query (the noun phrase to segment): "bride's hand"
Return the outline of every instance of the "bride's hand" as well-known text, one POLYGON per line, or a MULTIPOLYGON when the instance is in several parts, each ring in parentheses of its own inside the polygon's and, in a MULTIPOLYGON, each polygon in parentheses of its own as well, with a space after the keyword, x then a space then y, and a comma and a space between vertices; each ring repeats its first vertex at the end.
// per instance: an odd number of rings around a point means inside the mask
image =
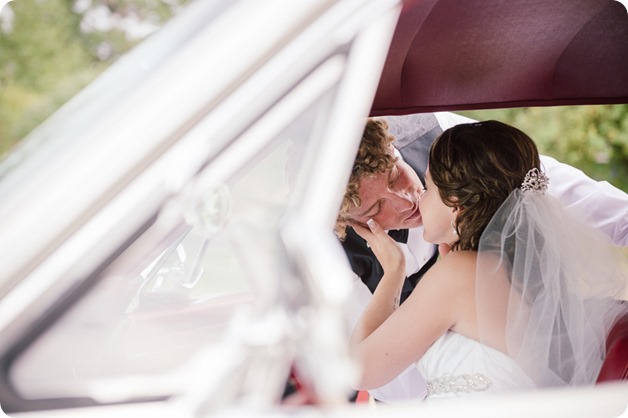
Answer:
POLYGON ((350 224, 354 229, 358 235, 365 239, 386 273, 405 272, 405 257, 403 252, 400 247, 375 220, 369 219, 367 228, 359 224, 353 223, 350 224))

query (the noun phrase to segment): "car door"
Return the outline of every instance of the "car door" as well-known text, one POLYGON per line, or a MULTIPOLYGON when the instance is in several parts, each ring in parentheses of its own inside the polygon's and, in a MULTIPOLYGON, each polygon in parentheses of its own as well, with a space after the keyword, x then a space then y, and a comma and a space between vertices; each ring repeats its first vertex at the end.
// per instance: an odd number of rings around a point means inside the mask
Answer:
POLYGON ((231 403, 270 405, 280 400, 293 363, 314 376, 321 399, 345 399, 355 372, 347 353, 343 315, 350 286, 348 265, 333 233, 335 214, 374 90, 399 8, 395 1, 198 2, 192 4, 153 38, 119 62, 27 138, 24 147, 2 177, 3 201, 0 247, 8 260, 2 273, 0 310, 1 406, 13 416, 45 416, 95 413, 118 404, 138 412, 138 404, 182 405, 196 415, 231 403))

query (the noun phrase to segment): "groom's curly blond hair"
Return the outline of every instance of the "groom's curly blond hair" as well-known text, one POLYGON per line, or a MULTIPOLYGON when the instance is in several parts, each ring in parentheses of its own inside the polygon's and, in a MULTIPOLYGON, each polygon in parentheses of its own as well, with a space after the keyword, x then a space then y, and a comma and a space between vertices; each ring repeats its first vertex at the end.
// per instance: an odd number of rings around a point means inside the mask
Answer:
POLYGON ((373 119, 369 118, 367 122, 347 186, 345 192, 335 226, 335 233, 341 240, 345 240, 347 223, 351 220, 349 215, 349 211, 360 207, 362 203, 359 194, 359 186, 361 178, 367 176, 371 177, 378 173, 384 173, 393 167, 397 158, 390 151, 390 145, 396 140, 388 131, 388 125, 386 121, 382 119, 373 119))

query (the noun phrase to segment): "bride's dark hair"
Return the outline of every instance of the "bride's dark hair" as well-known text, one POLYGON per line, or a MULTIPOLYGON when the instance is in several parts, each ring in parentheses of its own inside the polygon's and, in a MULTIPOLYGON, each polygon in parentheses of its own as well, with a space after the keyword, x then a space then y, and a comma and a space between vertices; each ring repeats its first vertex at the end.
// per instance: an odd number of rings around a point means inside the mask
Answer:
POLYGON ((460 239, 452 245, 454 250, 477 250, 482 233, 497 210, 513 190, 520 187, 528 171, 533 168, 541 168, 537 147, 530 137, 518 129, 498 121, 490 121, 457 125, 443 132, 431 147, 428 169, 444 203, 451 207, 459 207, 459 212, 454 226, 460 239))

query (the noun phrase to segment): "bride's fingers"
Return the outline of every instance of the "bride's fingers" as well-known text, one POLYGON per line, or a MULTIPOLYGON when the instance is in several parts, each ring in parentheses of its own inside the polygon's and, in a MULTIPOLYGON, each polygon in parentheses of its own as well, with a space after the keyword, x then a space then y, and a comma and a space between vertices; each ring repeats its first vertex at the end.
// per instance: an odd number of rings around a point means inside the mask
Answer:
POLYGON ((384 271, 396 271, 403 267, 405 258, 401 249, 398 245, 377 222, 370 218, 367 223, 370 234, 370 239, 366 239, 372 250, 384 269, 384 271))
POLYGON ((369 219, 366 225, 354 222, 350 222, 349 225, 353 227, 357 234, 367 241, 368 246, 377 254, 386 249, 388 245, 393 245, 394 241, 390 238, 384 229, 373 219, 369 219))
POLYGON ((367 220, 367 228, 363 228, 369 232, 365 232, 363 237, 366 239, 371 246, 376 245, 380 246, 391 240, 386 232, 379 223, 372 219, 367 220))
POLYGON ((354 221, 349 221, 348 220, 347 225, 353 228, 358 234, 364 238, 363 234, 366 233, 371 234, 370 229, 366 224, 359 223, 354 221))
POLYGON ((385 234, 385 232, 381 226, 374 220, 370 218, 367 222, 367 224, 370 230, 373 234, 378 235, 385 234))

